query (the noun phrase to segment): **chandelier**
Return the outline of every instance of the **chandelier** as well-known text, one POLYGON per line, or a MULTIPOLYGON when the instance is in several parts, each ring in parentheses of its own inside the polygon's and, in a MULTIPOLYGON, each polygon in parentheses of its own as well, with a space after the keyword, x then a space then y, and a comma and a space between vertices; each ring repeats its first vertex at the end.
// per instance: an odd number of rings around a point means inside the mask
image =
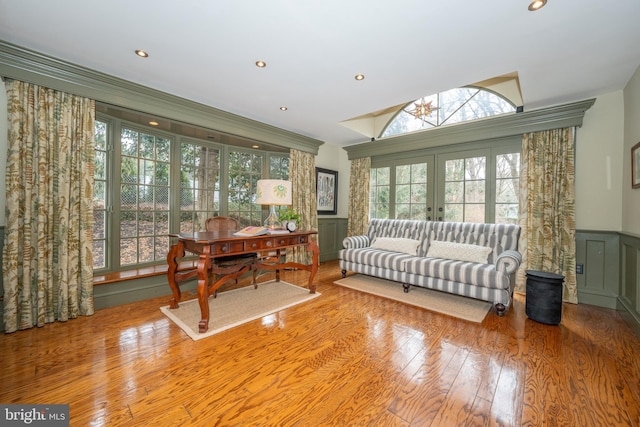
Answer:
POLYGON ((412 115, 418 119, 425 120, 429 116, 435 111, 441 108, 435 107, 432 105, 433 101, 425 102, 424 98, 419 102, 414 103, 414 109, 406 112, 412 115))

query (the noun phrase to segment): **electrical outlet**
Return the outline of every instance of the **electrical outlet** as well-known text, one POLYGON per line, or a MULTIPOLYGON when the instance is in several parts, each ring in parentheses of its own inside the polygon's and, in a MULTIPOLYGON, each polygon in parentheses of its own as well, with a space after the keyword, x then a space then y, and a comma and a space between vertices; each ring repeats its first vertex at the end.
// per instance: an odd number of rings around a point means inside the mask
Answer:
POLYGON ((584 265, 582 264, 577 264, 576 267, 576 274, 583 274, 584 272, 584 265))

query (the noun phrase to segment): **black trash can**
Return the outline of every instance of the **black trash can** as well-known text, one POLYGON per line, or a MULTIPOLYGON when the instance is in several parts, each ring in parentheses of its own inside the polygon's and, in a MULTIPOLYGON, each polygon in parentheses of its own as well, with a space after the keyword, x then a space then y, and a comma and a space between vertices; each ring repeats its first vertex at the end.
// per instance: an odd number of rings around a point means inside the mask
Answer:
POLYGON ((542 271, 526 270, 527 281, 526 282, 526 315, 531 319, 544 324, 556 325, 561 322, 562 308, 562 297, 564 276, 557 274, 542 271))

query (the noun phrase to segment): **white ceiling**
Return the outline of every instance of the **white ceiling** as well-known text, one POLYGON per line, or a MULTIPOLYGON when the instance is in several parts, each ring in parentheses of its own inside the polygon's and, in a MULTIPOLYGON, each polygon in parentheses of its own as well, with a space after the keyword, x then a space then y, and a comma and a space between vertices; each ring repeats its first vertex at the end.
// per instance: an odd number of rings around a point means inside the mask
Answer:
POLYGON ((0 39, 83 66, 342 147, 368 140, 339 122, 444 90, 517 71, 525 110, 576 101, 623 89, 640 63, 640 0, 548 0, 547 6, 536 12, 527 11, 529 0, 455 1, 413 0, 129 0, 90 1, 82 0, 0 0, 0 39), (134 55, 134 49, 145 49, 151 56, 144 60, 134 55), (267 61, 266 69, 258 69, 255 65, 256 60, 267 61), (365 75, 363 82, 353 79, 358 72, 365 75), (278 108, 288 106, 286 113, 278 108))

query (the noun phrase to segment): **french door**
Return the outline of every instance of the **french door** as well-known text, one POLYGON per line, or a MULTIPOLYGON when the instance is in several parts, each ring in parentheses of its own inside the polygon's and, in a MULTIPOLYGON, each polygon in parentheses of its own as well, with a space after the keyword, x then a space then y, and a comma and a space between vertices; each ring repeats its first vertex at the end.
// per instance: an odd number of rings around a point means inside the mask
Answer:
POLYGON ((460 151, 454 151, 422 156, 410 159, 399 159, 372 164, 370 218, 387 218, 448 221, 516 223, 518 218, 518 209, 519 149, 510 146, 460 151))
POLYGON ((370 218, 389 218, 422 220, 427 219, 433 219, 434 213, 434 191, 435 187, 434 178, 434 156, 425 156, 418 159, 407 159, 391 162, 387 165, 379 167, 372 167, 371 172, 370 195, 370 218))

